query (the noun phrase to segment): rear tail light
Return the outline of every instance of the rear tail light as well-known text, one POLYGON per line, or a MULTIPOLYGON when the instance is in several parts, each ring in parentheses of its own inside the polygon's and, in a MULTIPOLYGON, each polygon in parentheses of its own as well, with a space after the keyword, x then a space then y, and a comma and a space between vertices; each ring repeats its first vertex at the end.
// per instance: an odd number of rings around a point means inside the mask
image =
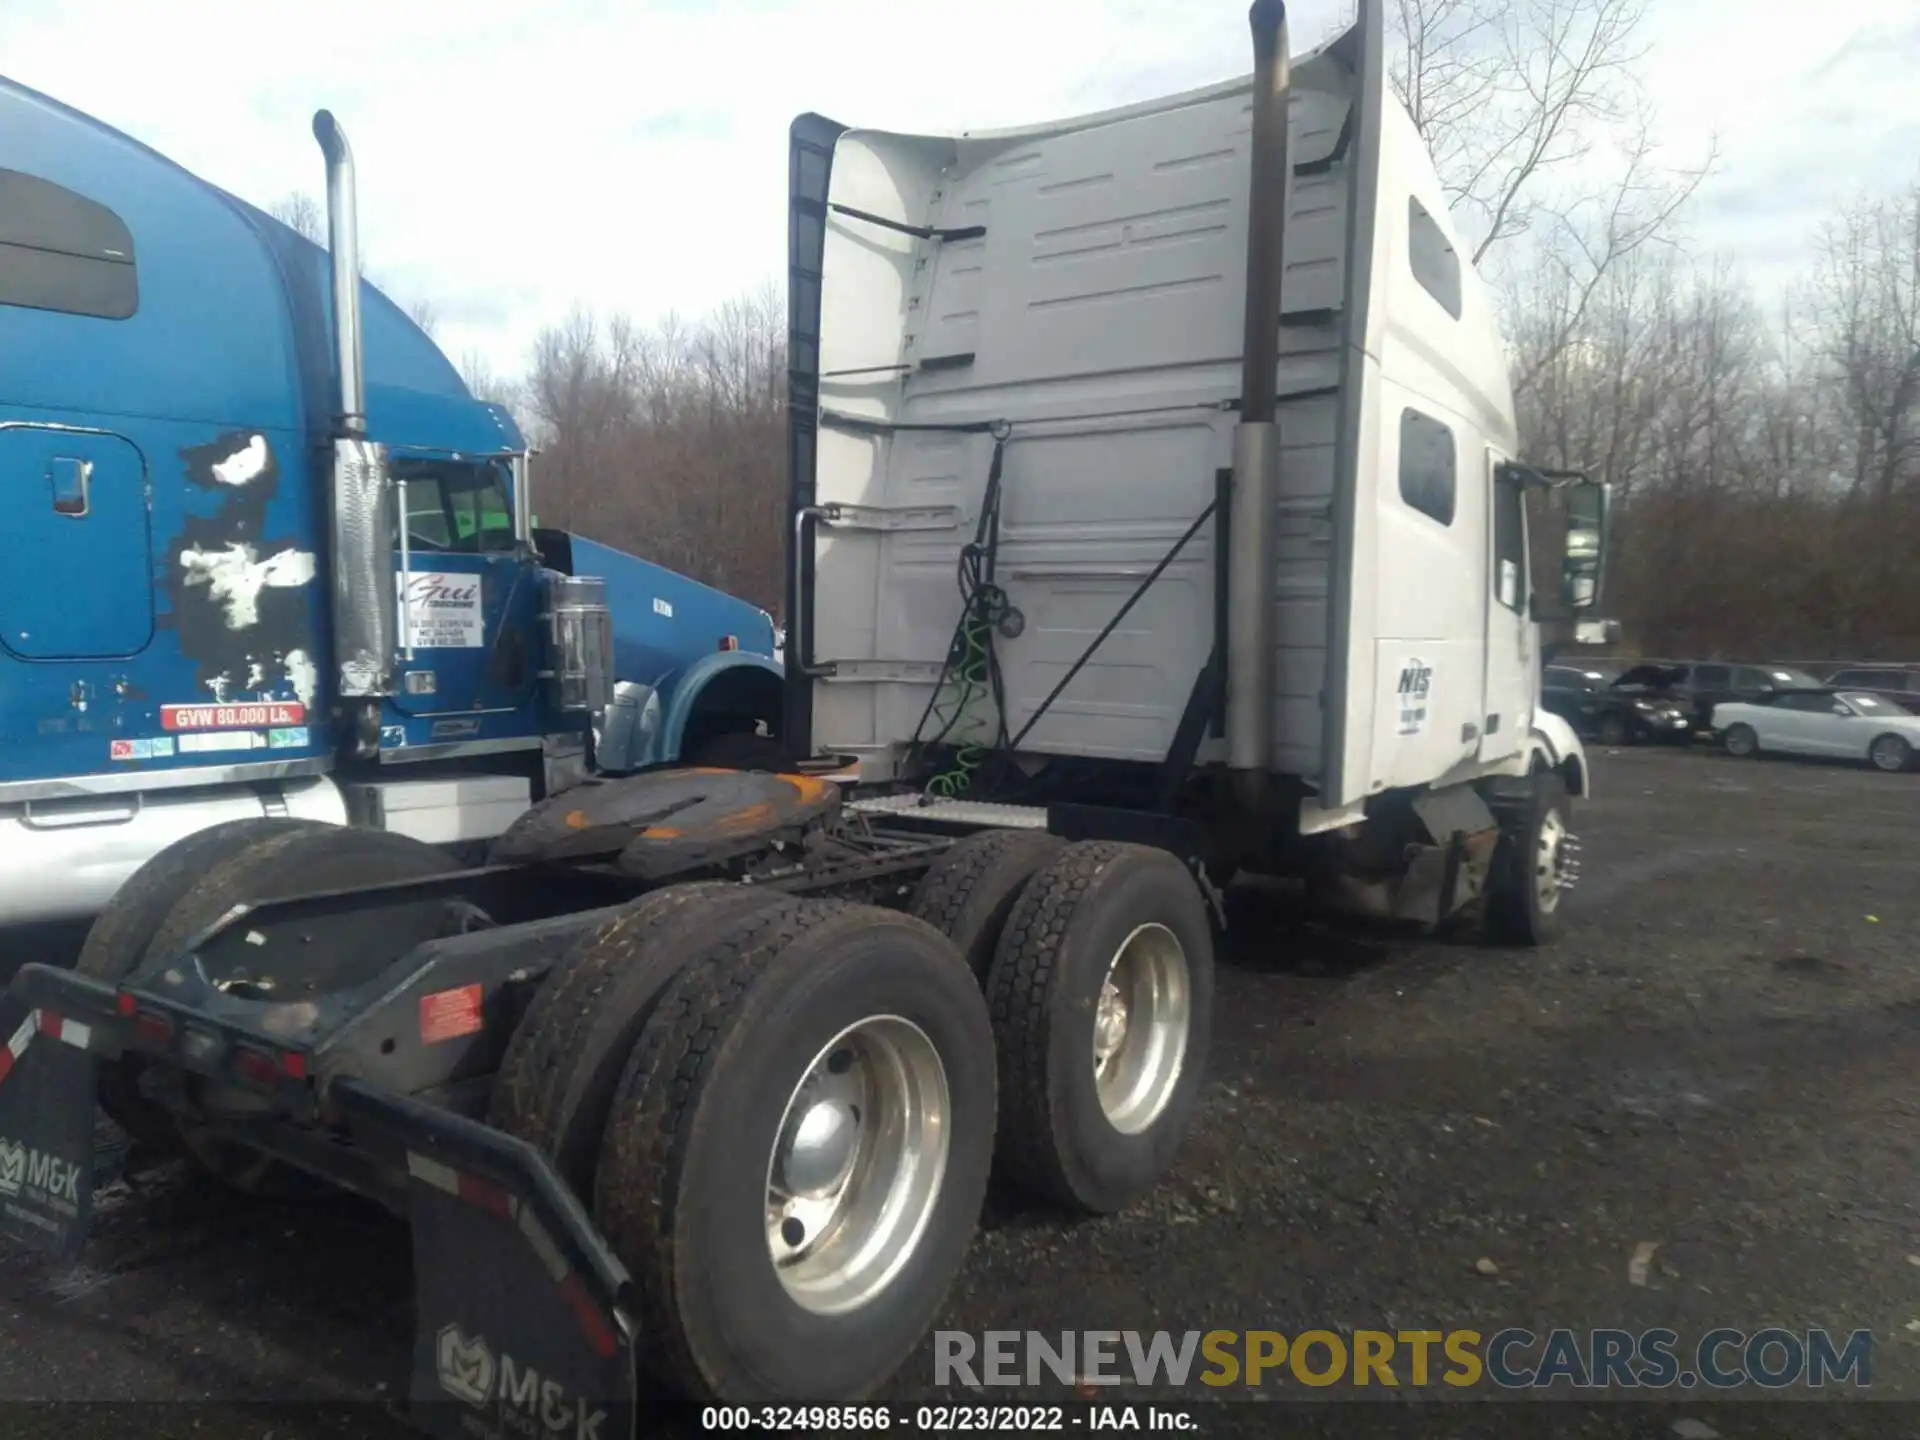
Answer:
POLYGON ((152 1012, 138 1014, 134 1023, 134 1034, 139 1043, 145 1048, 164 1049, 171 1044, 174 1034, 174 1024, 167 1016, 152 1012))
POLYGON ((263 1088, 275 1088, 280 1084, 281 1075, 279 1063, 273 1055, 258 1050, 243 1048, 236 1052, 234 1063, 236 1070, 243 1079, 256 1086, 263 1088))

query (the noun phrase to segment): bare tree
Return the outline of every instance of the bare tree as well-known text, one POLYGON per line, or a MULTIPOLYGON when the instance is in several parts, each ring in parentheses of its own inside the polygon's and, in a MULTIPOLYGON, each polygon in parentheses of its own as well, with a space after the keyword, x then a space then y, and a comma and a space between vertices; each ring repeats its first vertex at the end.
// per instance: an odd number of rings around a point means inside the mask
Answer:
POLYGON ((1886 502, 1920 464, 1920 183, 1903 194, 1876 200, 1863 199, 1822 227, 1814 306, 1821 347, 1838 380, 1836 399, 1845 407, 1852 433, 1850 483, 1855 492, 1886 502))
POLYGON ((291 192, 266 208, 268 213, 308 240, 324 247, 327 242, 327 222, 323 207, 311 196, 301 192, 291 192))
POLYGON ((671 314, 650 328, 579 309, 538 336, 526 389, 526 408, 542 435, 543 455, 534 475, 543 520, 598 538, 778 610, 784 561, 784 303, 777 289, 768 286, 726 304, 696 323, 671 314))
POLYGON ((406 308, 409 317, 419 329, 431 338, 435 335, 438 324, 438 312, 432 301, 425 298, 418 298, 409 303, 406 308))
POLYGON ((521 385, 500 373, 482 353, 469 349, 463 355, 458 367, 463 382, 475 398, 513 408, 522 403, 524 391, 521 385))
MULTIPOLYGON (((1514 375, 1515 391, 1525 393, 1574 336, 1608 273, 1631 254, 1669 234, 1676 216, 1713 165, 1712 150, 1698 165, 1671 170, 1658 162, 1652 111, 1636 81, 1646 0, 1397 0, 1391 80, 1429 147, 1455 217, 1470 236, 1472 262, 1479 267, 1514 240, 1528 239, 1529 262, 1559 273, 1552 283, 1553 307, 1529 316, 1544 327, 1514 375)), ((1541 276, 1509 277, 1503 298, 1510 315, 1522 301, 1509 288, 1515 283, 1531 285, 1538 300, 1541 276)))

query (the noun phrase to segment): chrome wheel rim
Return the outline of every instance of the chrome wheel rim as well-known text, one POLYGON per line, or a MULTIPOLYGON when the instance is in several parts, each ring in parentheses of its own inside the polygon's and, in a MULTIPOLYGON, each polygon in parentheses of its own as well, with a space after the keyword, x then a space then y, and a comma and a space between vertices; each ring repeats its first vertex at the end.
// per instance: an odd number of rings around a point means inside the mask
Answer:
POLYGON ((1897 771, 1904 767, 1906 760, 1901 743, 1893 737, 1884 737, 1873 744, 1870 754, 1874 764, 1884 771, 1897 771))
POLYGON ((766 1239, 775 1271, 788 1296, 811 1313, 829 1315, 850 1312, 868 1303, 896 1277, 918 1247, 939 1198, 951 1141, 949 1085, 940 1053, 920 1027, 898 1016, 874 1016, 849 1025, 815 1055, 789 1097, 769 1159, 766 1178, 766 1239))
POLYGON ((1151 922, 1135 928, 1118 949, 1108 967, 1095 1005, 1093 1063, 1097 1093, 1107 1120, 1122 1134, 1138 1134, 1154 1124, 1170 1101, 1183 1071, 1189 1036, 1192 1000, 1188 962, 1178 938, 1165 926, 1151 922))
POLYGON ((1539 909, 1543 913, 1550 913, 1557 907, 1563 891, 1568 887, 1567 854, 1570 838, 1564 818, 1558 809, 1548 809, 1540 821, 1534 861, 1534 882, 1539 909))
POLYGON ((1752 748, 1752 738, 1750 732, 1743 729, 1737 729, 1729 733, 1727 740, 1727 749, 1736 756, 1745 756, 1751 753, 1752 748))

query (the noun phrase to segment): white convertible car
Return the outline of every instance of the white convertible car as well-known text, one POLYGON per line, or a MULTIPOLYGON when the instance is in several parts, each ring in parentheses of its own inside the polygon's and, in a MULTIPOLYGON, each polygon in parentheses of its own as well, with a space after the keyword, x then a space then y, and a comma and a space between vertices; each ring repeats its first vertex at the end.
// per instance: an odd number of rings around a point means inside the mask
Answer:
POLYGON ((1865 760, 1879 770, 1894 772, 1909 769, 1920 746, 1920 718, 1867 691, 1843 690, 1782 690, 1752 702, 1724 703, 1713 707, 1711 726, 1730 754, 1743 757, 1769 752, 1865 760))

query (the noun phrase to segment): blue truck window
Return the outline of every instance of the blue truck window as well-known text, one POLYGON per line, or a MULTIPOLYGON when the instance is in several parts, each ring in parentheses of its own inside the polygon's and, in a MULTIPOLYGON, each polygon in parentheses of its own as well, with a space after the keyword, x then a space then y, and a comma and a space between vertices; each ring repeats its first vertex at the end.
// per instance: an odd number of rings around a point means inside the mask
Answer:
POLYGON ((0 169, 0 304, 108 319, 132 317, 139 305, 132 236, 124 222, 107 207, 46 180, 9 169, 0 169))
POLYGON ((408 539, 411 547, 449 553, 505 552, 513 548, 513 533, 504 468, 492 463, 398 461, 393 465, 396 476, 405 478, 407 489, 408 539))

